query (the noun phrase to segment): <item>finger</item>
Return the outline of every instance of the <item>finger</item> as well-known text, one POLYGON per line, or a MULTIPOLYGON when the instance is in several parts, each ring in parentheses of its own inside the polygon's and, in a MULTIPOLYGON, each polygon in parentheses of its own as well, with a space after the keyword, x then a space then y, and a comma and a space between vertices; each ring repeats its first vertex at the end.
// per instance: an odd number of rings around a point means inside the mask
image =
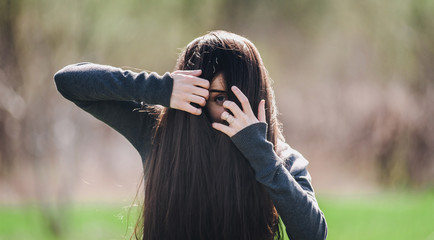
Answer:
POLYGON ((228 100, 223 102, 223 107, 230 110, 234 115, 237 118, 242 118, 245 113, 240 109, 238 105, 234 102, 228 100))
POLYGON ((188 103, 184 103, 179 109, 190 113, 194 115, 200 115, 202 112, 201 108, 197 108, 192 106, 192 105, 188 103))
POLYGON ((258 119, 261 123, 262 122, 266 123, 266 118, 265 105, 265 101, 266 100, 262 99, 259 104, 258 107, 258 119))
POLYGON ((191 89, 191 92, 196 95, 203 97, 206 99, 208 99, 209 95, 209 91, 205 89, 198 87, 193 86, 191 89))
POLYGON ((235 119, 235 117, 231 115, 230 115, 226 118, 226 122, 230 125, 232 125, 234 123, 235 119))
POLYGON ((240 102, 242 106, 244 113, 245 113, 251 116, 254 116, 253 112, 250 106, 248 98, 242 93, 240 89, 235 86, 230 87, 240 102))
POLYGON ((208 80, 204 79, 198 77, 190 76, 188 80, 189 83, 194 85, 197 86, 207 89, 209 89, 210 83, 208 80))
POLYGON ((221 121, 222 120, 226 120, 229 116, 230 114, 228 112, 224 111, 220 116, 221 121))
POLYGON ((203 107, 204 106, 206 105, 206 101, 203 97, 192 94, 191 94, 187 96, 187 99, 189 102, 196 103, 203 107))
POLYGON ((180 74, 194 76, 200 76, 202 72, 202 70, 200 69, 196 69, 198 70, 178 70, 173 73, 180 74))
POLYGON ((222 113, 220 117, 221 120, 225 121, 230 125, 232 125, 237 119, 232 115, 225 111, 225 112, 222 113))
POLYGON ((214 122, 213 124, 212 122, 212 127, 224 133, 230 137, 231 137, 235 134, 233 134, 233 130, 229 127, 223 124, 214 122))

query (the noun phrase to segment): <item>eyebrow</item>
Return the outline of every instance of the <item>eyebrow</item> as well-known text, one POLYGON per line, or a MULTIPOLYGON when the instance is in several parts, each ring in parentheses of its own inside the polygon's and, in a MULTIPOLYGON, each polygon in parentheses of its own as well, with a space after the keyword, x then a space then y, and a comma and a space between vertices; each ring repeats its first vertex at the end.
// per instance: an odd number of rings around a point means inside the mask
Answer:
POLYGON ((214 92, 225 93, 228 91, 214 89, 210 89, 212 90, 209 90, 209 92, 214 92))

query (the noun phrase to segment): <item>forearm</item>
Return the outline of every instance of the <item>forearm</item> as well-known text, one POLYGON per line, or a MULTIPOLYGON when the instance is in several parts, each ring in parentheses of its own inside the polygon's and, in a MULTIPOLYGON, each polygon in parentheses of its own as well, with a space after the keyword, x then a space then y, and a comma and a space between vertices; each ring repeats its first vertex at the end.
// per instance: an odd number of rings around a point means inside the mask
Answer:
POLYGON ((58 91, 67 99, 71 101, 82 109, 108 125, 120 133, 128 139, 143 157, 149 152, 151 143, 151 134, 155 121, 155 117, 147 111, 143 112, 134 111, 134 109, 143 107, 140 102, 169 106, 170 99, 173 86, 173 80, 168 73, 162 77, 155 74, 139 73, 132 72, 109 66, 89 63, 82 63, 67 66, 56 73, 54 77, 58 91))
POLYGON ((66 66, 55 74, 54 78, 59 92, 66 98, 74 102, 87 101, 102 101, 106 100, 121 101, 130 101, 143 102, 149 104, 159 104, 166 106, 170 106, 170 98, 173 86, 173 80, 169 73, 161 76, 154 73, 150 74, 143 72, 137 73, 130 71, 105 65, 101 65, 89 63, 81 63, 66 66))
POLYGON ((273 202, 286 227, 288 235, 291 239, 325 239, 327 234, 327 225, 324 217, 316 202, 313 192, 309 188, 310 184, 306 178, 299 178, 303 186, 303 188, 285 167, 283 161, 276 154, 273 149, 273 144, 265 140, 266 128, 266 123, 257 123, 247 127, 232 137, 234 143, 249 161, 255 172, 256 179, 267 188, 273 202))
POLYGON ((283 166, 279 166, 274 173, 268 177, 262 176, 263 181, 261 183, 266 186, 273 202, 286 227, 288 235, 291 239, 325 239, 327 235, 327 226, 324 215, 320 209, 312 192, 304 190, 283 166))

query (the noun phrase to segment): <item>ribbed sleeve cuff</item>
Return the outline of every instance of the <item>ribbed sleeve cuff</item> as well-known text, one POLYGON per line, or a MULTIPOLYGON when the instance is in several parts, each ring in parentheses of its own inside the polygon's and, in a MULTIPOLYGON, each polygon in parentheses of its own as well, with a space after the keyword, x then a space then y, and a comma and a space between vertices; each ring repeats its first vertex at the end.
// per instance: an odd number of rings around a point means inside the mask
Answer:
POLYGON ((162 105, 166 107, 170 107, 170 100, 173 88, 173 79, 169 73, 165 73, 162 77, 155 73, 151 73, 149 77, 149 81, 148 85, 145 89, 146 91, 142 93, 141 100, 146 103, 153 104, 158 104, 162 105))
POLYGON ((247 154, 252 150, 251 148, 258 144, 258 140, 259 141, 265 140, 265 138, 268 126, 267 123, 259 122, 250 125, 241 130, 237 133, 231 137, 231 139, 241 152, 244 154, 244 151, 247 155, 251 154, 247 154))
POLYGON ((163 75, 162 78, 163 85, 161 89, 161 98, 160 100, 162 105, 166 107, 170 107, 170 99, 172 94, 173 86, 173 79, 169 73, 167 73, 163 75))

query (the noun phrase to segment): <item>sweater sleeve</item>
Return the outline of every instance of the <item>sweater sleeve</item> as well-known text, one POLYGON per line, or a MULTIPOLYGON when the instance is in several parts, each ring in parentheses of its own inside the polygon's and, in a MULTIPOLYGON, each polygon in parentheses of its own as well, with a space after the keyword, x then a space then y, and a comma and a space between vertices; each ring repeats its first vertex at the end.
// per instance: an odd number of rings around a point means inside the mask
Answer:
POLYGON ((275 206, 286 228, 287 233, 290 239, 326 239, 327 233, 327 224, 324 216, 317 203, 311 183, 311 178, 306 168, 307 162, 301 155, 291 154, 288 161, 284 162, 274 151, 272 143, 266 140, 267 123, 260 122, 251 125, 243 129, 230 138, 237 147, 249 161, 255 172, 255 179, 266 187, 275 206))
POLYGON ((58 90, 62 96, 76 104, 79 107, 110 126, 128 139, 138 151, 143 159, 150 149, 151 139, 151 132, 156 120, 147 104, 158 104, 168 107, 170 104, 170 100, 173 84, 173 80, 168 72, 162 76, 153 73, 149 74, 145 72, 138 73, 109 66, 90 63, 80 63, 66 66, 55 74, 54 79, 58 90), (136 109, 141 109, 141 111, 133 111, 136 109))

